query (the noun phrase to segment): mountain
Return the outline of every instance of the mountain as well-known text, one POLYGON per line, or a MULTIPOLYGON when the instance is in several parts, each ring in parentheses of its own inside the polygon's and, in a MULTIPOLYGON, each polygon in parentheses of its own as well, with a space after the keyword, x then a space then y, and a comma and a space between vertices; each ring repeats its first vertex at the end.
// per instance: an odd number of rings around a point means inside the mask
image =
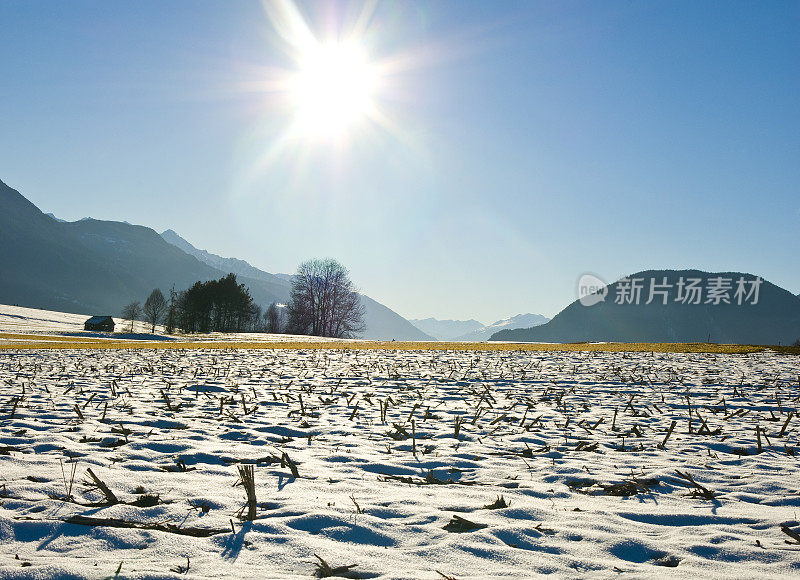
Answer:
POLYGON ((547 323, 550 319, 542 315, 528 313, 514 316, 510 318, 497 321, 489 325, 458 336, 452 339, 458 341, 484 341, 489 340, 492 335, 502 330, 509 329, 529 328, 547 323))
POLYGON ((647 270, 621 279, 589 297, 592 305, 584 306, 580 300, 573 302, 546 324, 533 328, 499 331, 489 340, 543 342, 577 342, 592 341, 635 342, 707 342, 745 344, 790 344, 800 338, 800 299, 788 291, 754 275, 737 272, 712 273, 696 270, 647 270), (691 280, 700 293, 699 303, 695 304, 698 295, 690 293, 687 284, 691 280), (641 287, 639 301, 635 300, 633 279, 641 287), (651 290, 655 290, 651 303, 647 304, 651 290), (741 279, 743 293, 736 294, 741 279), (727 304, 720 296, 728 298, 727 304))
MULTIPOLYGON (((169 229, 160 235, 163 239, 206 264, 225 272, 233 272, 239 277, 245 276, 269 284, 279 297, 276 301, 288 303, 291 286, 291 276, 286 274, 272 274, 254 267, 244 260, 223 257, 197 248, 174 231, 169 229)), ((387 307, 367 296, 362 294, 362 303, 364 307, 366 328, 364 338, 379 340, 398 340, 431 341, 433 338, 387 307)), ((261 303, 264 308, 270 303, 261 303)))
POLYGON ((246 261, 234 258, 227 258, 198 249, 175 232, 174 230, 168 229, 160 234, 164 240, 196 258, 200 261, 218 270, 228 273, 232 272, 239 277, 247 277, 255 279, 267 281, 273 284, 284 285, 286 280, 277 276, 270 274, 252 266, 246 261))
POLYGON ((484 324, 472 319, 466 321, 456 320, 440 320, 433 318, 427 318, 425 319, 408 319, 417 328, 438 340, 443 341, 452 340, 456 337, 469 332, 484 328, 484 324))
POLYGON ((423 341, 434 341, 434 338, 418 329, 407 320, 384 305, 361 293, 365 314, 364 318, 367 328, 364 337, 379 340, 400 340, 423 341))
MULTIPOLYGON (((154 287, 166 292, 174 285, 178 289, 186 288, 198 280, 217 279, 224 274, 167 243, 153 229, 118 222, 84 219, 74 222, 60 222, 44 214, 18 192, 0 180, 0 302, 77 313, 95 312, 105 314, 118 314, 124 305, 134 300, 143 301, 154 287)), ((268 303, 278 298, 283 290, 252 279, 243 278, 257 303, 268 303)))
MULTIPOLYGON (((0 302, 72 313, 118 314, 124 305, 136 300, 143 301, 155 287, 167 294, 170 288, 185 289, 195 282, 217 279, 229 273, 213 267, 169 243, 152 229, 120 222, 85 219, 74 222, 62 222, 46 215, 17 191, 0 181, 0 302)), ((431 340, 393 311, 365 297, 367 330, 365 337, 385 339, 431 340)), ((289 294, 286 280, 263 273, 257 277, 238 275, 239 281, 247 285, 256 303, 265 307, 272 302, 285 302, 289 294)))
POLYGON ((485 325, 473 319, 465 321, 457 320, 441 320, 433 318, 419 319, 410 319, 410 322, 420 329, 441 341, 483 341, 488 340, 490 336, 499 331, 505 329, 527 328, 549 322, 549 318, 536 314, 520 314, 513 317, 497 321, 489 325, 485 325))

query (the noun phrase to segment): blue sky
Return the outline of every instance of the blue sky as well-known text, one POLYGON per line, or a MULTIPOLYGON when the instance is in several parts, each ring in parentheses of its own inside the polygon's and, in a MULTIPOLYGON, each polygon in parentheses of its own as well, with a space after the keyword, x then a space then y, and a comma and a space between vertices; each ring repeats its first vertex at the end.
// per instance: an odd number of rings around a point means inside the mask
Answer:
MULTIPOLYGON (((404 62, 385 77, 375 100, 392 126, 365 123, 340 145, 309 140, 278 148, 291 114, 279 96, 256 88, 275 71, 292 66, 261 3, 240 1, 134 2, 0 0, 0 178, 45 210, 68 220, 89 216, 175 230, 199 248, 244 259, 270 272, 291 272, 308 257, 333 256, 350 268, 353 280, 366 293, 408 317, 473 318, 486 322, 527 311, 552 316, 576 297, 576 279, 586 271, 610 280, 644 269, 695 267, 709 271, 751 271, 798 294, 800 278, 797 238, 800 225, 800 2, 394 2, 377 4, 363 41, 373 62, 404 62)), ((313 32, 321 38, 347 30, 362 3, 312 2, 298 5, 313 32)))

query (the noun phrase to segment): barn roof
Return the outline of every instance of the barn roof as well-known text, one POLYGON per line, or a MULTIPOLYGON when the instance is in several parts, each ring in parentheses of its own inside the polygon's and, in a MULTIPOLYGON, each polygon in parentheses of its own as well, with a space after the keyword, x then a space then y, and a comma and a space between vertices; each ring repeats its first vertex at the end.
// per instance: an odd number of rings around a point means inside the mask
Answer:
POLYGON ((113 322, 113 318, 110 316, 100 316, 96 315, 87 320, 86 323, 91 324, 97 324, 110 320, 113 322))

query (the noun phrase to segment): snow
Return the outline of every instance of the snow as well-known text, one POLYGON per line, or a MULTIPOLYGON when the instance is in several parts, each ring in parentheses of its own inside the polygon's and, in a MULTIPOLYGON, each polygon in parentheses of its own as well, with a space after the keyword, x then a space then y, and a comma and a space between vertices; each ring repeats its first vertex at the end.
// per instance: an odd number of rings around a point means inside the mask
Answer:
POLYGON ((182 334, 168 335, 162 325, 155 325, 156 334, 151 333, 152 324, 142 321, 133 321, 133 332, 130 332, 130 322, 118 317, 114 317, 115 333, 84 331, 84 322, 96 314, 103 315, 103 313, 87 314, 76 314, 0 304, 0 347, 11 347, 17 342, 35 340, 39 342, 61 342, 60 337, 81 337, 100 340, 166 340, 172 342, 299 342, 307 341, 324 342, 336 340, 327 338, 284 334, 252 333, 226 333, 182 334))
MULTIPOLYGON (((92 333, 83 331, 85 321, 96 315, 106 315, 110 313, 98 313, 76 314, 7 305, 0 305, 0 332, 35 334, 65 334, 85 336, 100 335, 105 335, 105 333, 92 333)), ((152 327, 149 323, 141 321, 134 321, 134 334, 148 334, 152 327)), ((113 317, 118 337, 125 330, 129 329, 129 323, 118 317, 113 317)), ((156 330, 163 333, 163 327, 157 325, 156 330)))
POLYGON ((771 578, 800 576, 800 546, 780 529, 799 531, 798 457, 786 453, 799 444, 797 410, 800 394, 798 357, 767 352, 749 355, 651 353, 139 349, 135 350, 0 350, 0 576, 15 578, 56 577, 125 578, 227 577, 236 578, 305 577, 313 575, 321 556, 331 567, 356 565, 349 573, 366 578, 439 578, 534 577, 551 573, 564 578, 771 578), (257 512, 253 522, 237 518, 246 501, 237 466, 254 465, 257 512), (65 523, 76 515, 172 527, 170 531, 65 523), (109 506, 101 492, 84 487, 90 467, 120 501, 109 506), (176 528, 218 531, 207 538, 176 534, 176 528), (710 493, 708 499, 678 473, 687 474, 710 493), (460 533, 456 516, 478 525, 460 533), (663 449, 659 447, 674 419, 676 426, 663 449), (487 509, 500 495, 509 506, 487 509), (66 501, 74 465, 73 500, 66 501), (455 421, 462 420, 458 437, 454 437, 455 421), (686 393, 692 408, 691 435, 686 393))

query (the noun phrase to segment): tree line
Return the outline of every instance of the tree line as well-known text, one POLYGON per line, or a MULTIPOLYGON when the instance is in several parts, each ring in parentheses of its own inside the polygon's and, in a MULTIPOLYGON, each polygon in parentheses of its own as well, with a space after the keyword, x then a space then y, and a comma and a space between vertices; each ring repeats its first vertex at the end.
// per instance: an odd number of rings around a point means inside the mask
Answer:
POLYGON ((176 294, 172 292, 166 318, 167 333, 177 328, 185 332, 242 332, 252 330, 252 324, 255 318, 260 315, 246 286, 237 282, 235 274, 231 273, 221 279, 203 282, 197 281, 188 289, 176 294))
POLYGON ((228 332, 244 332, 263 331, 261 321, 261 308, 254 303, 247 287, 236 280, 235 274, 231 273, 217 280, 195 282, 189 289, 177 292, 172 288, 168 302, 159 288, 154 289, 148 297, 143 306, 137 301, 132 302, 123 308, 122 317, 129 322, 129 331, 133 332, 133 322, 143 316, 146 322, 151 325, 151 332, 155 332, 156 325, 163 322, 167 333, 178 331, 189 333, 228 332))
POLYGON ((155 332, 156 325, 164 322, 166 333, 249 332, 284 333, 343 338, 353 337, 364 331, 364 312, 359 295, 350 279, 348 270, 334 259, 314 259, 302 263, 292 279, 289 303, 284 305, 273 302, 265 311, 253 301, 248 288, 237 280, 235 274, 231 273, 217 280, 195 282, 190 288, 177 292, 172 288, 168 302, 159 288, 153 289, 143 306, 138 302, 132 302, 123 309, 122 315, 130 324, 129 331, 133 332, 133 322, 142 316, 151 326, 151 332, 155 332))

